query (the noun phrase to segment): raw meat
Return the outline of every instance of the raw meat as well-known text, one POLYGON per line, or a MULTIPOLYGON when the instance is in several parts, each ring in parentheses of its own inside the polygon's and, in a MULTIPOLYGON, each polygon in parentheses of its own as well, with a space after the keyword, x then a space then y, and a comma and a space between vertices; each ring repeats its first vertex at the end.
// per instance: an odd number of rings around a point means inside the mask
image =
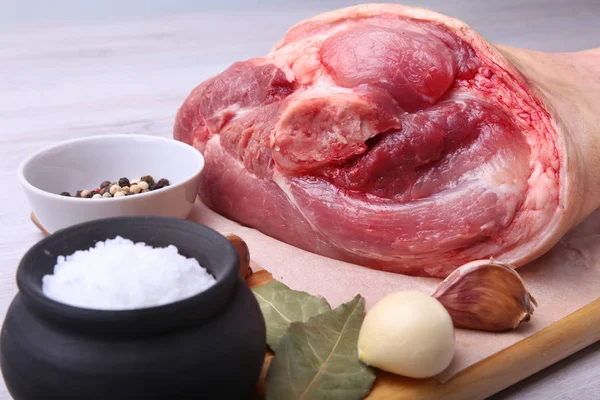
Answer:
POLYGON ((491 45, 460 21, 426 10, 395 5, 370 5, 352 7, 316 16, 293 27, 266 57, 240 62, 195 88, 178 112, 173 137, 197 147, 207 158, 200 195, 206 205, 223 215, 293 245, 331 257, 379 269, 408 274, 444 277, 465 262, 490 256, 520 265, 546 252, 571 226, 593 210, 564 211, 567 204, 565 143, 556 120, 541 94, 491 45))

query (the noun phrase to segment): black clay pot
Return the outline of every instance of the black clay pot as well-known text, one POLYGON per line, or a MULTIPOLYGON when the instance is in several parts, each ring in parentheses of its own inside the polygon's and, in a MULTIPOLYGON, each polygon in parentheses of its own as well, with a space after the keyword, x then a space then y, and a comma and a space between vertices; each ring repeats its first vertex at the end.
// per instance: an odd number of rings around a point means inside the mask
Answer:
POLYGON ((265 323, 255 298, 238 275, 238 260, 236 252, 227 239, 207 227, 189 221, 160 217, 126 217, 92 221, 59 231, 33 246, 22 259, 17 272, 18 293, 9 308, 0 336, 0 363, 7 387, 16 400, 50 399, 77 400, 159 399, 248 398, 259 376, 265 353, 265 323), (185 257, 194 257, 215 276, 217 283, 204 292, 184 300, 162 306, 135 310, 111 311, 84 309, 63 304, 44 297, 41 287, 42 276, 52 273, 58 255, 67 255, 118 235, 156 247, 174 244, 185 257))

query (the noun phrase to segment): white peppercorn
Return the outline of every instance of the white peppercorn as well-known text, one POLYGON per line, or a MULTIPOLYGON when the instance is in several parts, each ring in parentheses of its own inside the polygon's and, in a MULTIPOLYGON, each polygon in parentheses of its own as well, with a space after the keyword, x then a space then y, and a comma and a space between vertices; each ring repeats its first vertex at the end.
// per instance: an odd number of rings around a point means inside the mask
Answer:
POLYGON ((126 194, 121 191, 117 191, 119 192, 115 192, 113 196, 114 197, 119 197, 126 196, 124 195, 126 194))
POLYGON ((139 188, 143 191, 147 190, 149 187, 148 183, 144 181, 139 181, 138 184, 139 188))
POLYGON ((114 196, 116 193, 121 192, 121 187, 116 184, 110 187, 110 194, 114 196))

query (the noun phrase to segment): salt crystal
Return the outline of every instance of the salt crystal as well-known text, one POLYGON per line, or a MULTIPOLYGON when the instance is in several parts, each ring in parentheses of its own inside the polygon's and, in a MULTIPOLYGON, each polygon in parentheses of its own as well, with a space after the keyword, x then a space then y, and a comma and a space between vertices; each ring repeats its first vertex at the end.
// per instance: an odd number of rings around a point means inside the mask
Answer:
POLYGON ((164 248, 156 248, 117 236, 104 242, 99 242, 93 247, 87 250, 81 250, 67 256, 58 256, 53 275, 45 275, 42 280, 42 289, 45 296, 62 303, 90 309, 115 310, 136 309, 162 305, 188 298, 204 291, 216 283, 215 278, 193 258, 187 258, 179 254, 177 248, 171 245, 164 248))

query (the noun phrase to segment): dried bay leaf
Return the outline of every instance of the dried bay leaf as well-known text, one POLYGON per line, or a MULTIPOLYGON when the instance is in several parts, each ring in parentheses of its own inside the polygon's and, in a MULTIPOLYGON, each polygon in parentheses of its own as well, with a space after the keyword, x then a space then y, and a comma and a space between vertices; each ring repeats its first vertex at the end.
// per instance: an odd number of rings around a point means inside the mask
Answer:
POLYGON ((275 350, 280 340, 292 322, 305 322, 310 318, 317 315, 332 310, 323 296, 313 296, 305 292, 296 291, 277 281, 272 281, 265 285, 252 289, 258 301, 266 323, 267 333, 267 343, 271 349, 275 350))
POLYGON ((340 399, 347 400, 364 398, 369 392, 375 378, 373 371, 358 360, 357 343, 359 332, 364 316, 364 299, 358 294, 353 300, 340 306, 334 310, 320 314, 303 323, 291 323, 286 333, 281 339, 267 376, 266 400, 278 399, 282 400, 301 399, 340 399))

